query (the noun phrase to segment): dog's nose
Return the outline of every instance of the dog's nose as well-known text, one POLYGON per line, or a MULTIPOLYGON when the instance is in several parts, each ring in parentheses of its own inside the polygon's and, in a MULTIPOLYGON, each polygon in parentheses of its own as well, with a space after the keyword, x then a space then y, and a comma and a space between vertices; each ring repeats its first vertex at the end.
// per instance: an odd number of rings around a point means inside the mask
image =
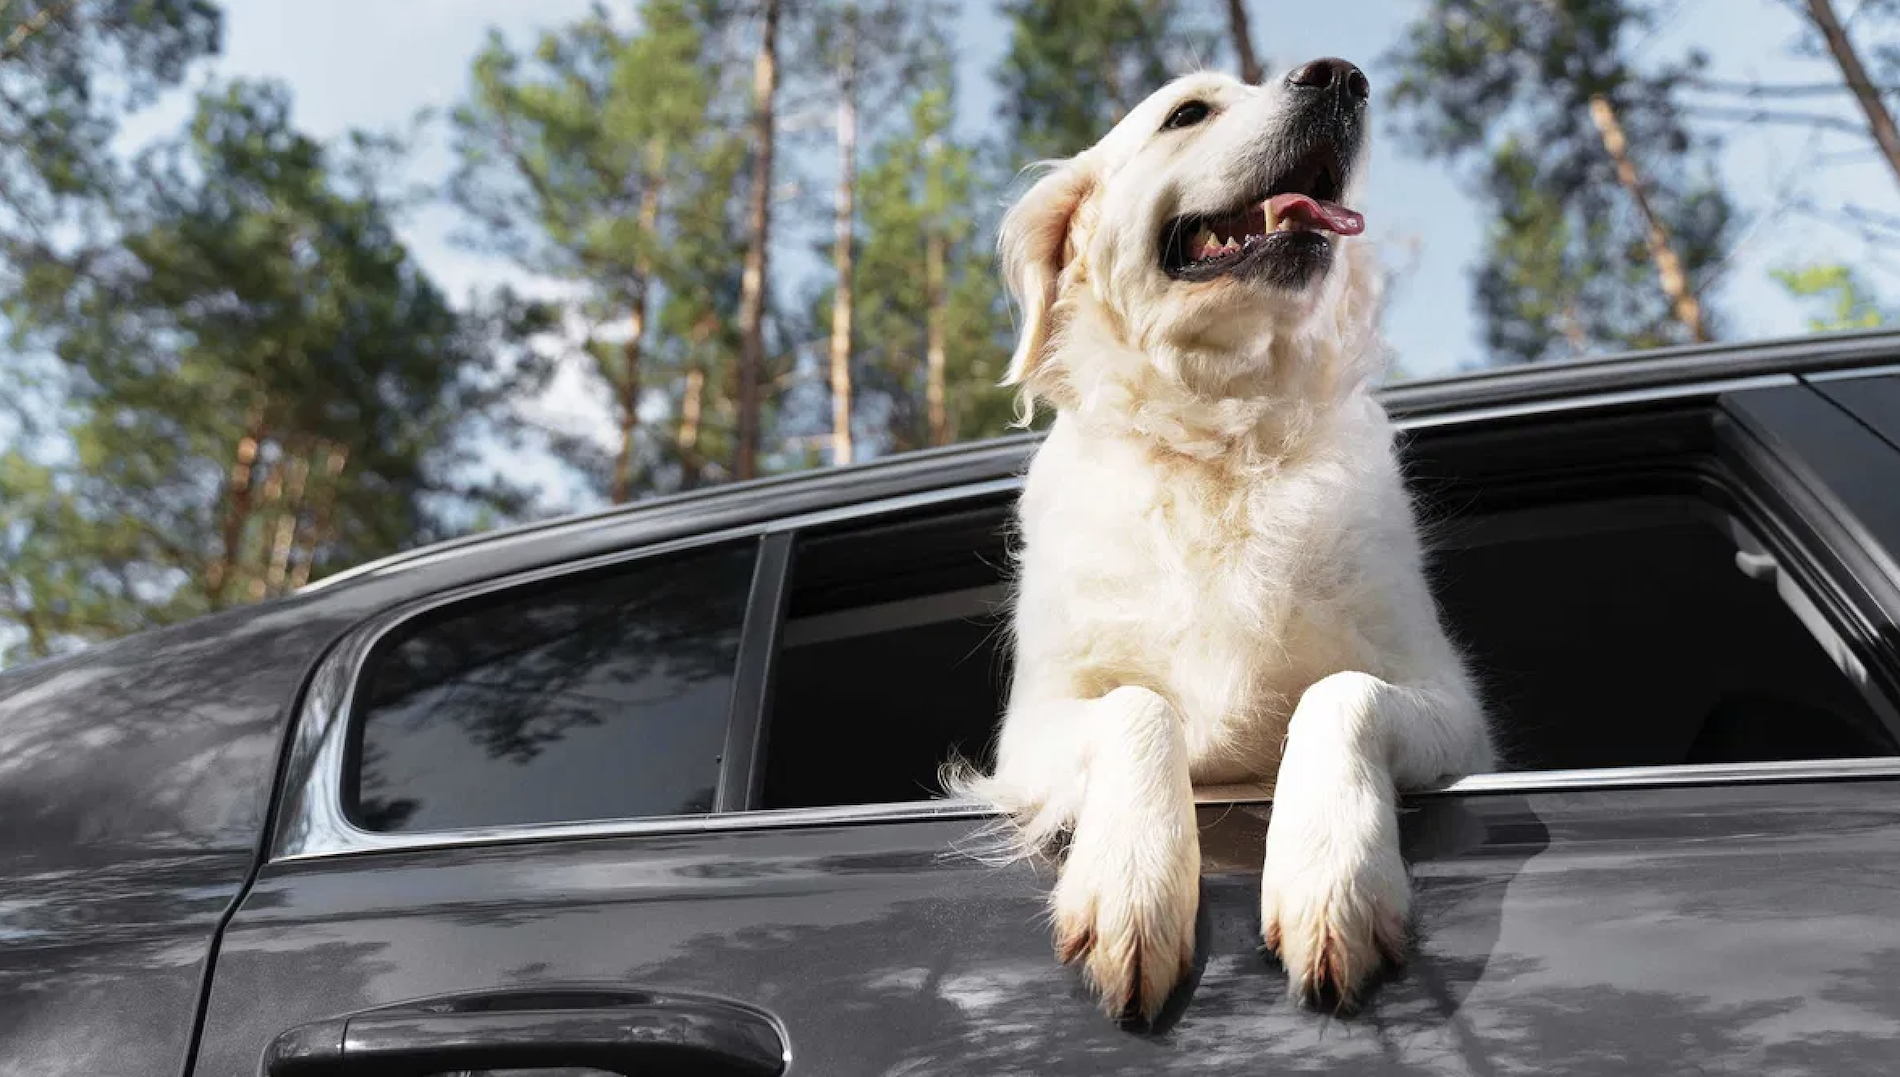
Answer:
POLYGON ((1341 92, 1355 103, 1364 103, 1370 96, 1369 81, 1358 67, 1342 59, 1329 57, 1312 61, 1296 69, 1287 76, 1288 83, 1293 87, 1341 92))

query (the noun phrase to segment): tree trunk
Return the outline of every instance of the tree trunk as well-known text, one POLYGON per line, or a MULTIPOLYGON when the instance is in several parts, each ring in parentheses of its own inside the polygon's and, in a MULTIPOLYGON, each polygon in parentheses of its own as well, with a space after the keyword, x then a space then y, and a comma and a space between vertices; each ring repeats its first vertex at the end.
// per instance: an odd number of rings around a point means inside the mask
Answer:
POLYGON ((254 473, 258 452, 266 433, 263 427, 263 405, 256 405, 249 412, 245 431, 238 440, 222 500, 223 516, 220 531, 220 550, 206 566, 203 584, 207 605, 213 609, 221 608, 237 572, 240 549, 245 529, 251 516, 254 473))
POLYGON ((704 410, 707 379, 702 350, 719 326, 718 314, 708 309, 696 322, 688 337, 689 364, 685 373, 676 443, 681 466, 680 489, 685 490, 695 489, 700 483, 705 460, 699 446, 704 410))
POLYGON ((1565 304, 1561 319, 1561 332, 1570 346, 1574 356, 1582 356, 1589 351, 1588 337, 1574 298, 1565 304))
POLYGON ((1264 81, 1264 74, 1252 44, 1244 0, 1228 0, 1227 4, 1232 35, 1243 81, 1254 86, 1264 81))
POLYGON ((311 521, 303 543, 303 556, 292 566, 287 583, 287 591, 294 591, 306 585, 312 573, 318 548, 328 537, 333 527, 336 502, 338 498, 338 485, 348 460, 348 448, 330 443, 323 468, 325 483, 311 514, 311 521))
POLYGON ((308 455, 287 457, 279 469, 287 475, 282 484, 282 505, 275 521, 268 568, 265 576, 253 581, 253 596, 259 600, 273 593, 281 593, 287 580, 294 540, 303 516, 305 491, 310 465, 308 455))
POLYGON ((1630 197, 1645 224, 1647 245, 1663 290, 1670 302, 1673 315, 1689 332, 1695 342, 1707 342, 1709 338, 1699 300, 1694 293, 1667 228, 1649 202, 1645 185, 1628 151, 1627 140, 1614 108, 1601 94, 1592 96, 1589 106, 1591 117, 1599 131, 1604 149, 1612 160, 1619 183, 1630 197))
POLYGON ((925 245, 926 357, 926 398, 929 445, 939 446, 949 443, 946 391, 946 345, 947 291, 945 279, 945 237, 935 221, 928 226, 925 245))
POLYGON ((856 94, 857 86, 856 25, 847 15, 840 67, 837 130, 839 169, 834 205, 834 266, 836 275, 830 343, 830 382, 832 394, 832 461, 835 466, 851 464, 853 457, 851 421, 853 398, 851 363, 853 327, 853 281, 857 123, 856 94))
MULTIPOLYGON (((34 36, 46 30, 52 22, 63 17, 75 4, 77 0, 59 0, 59 2, 50 4, 24 19, 7 37, 0 45, 0 62, 12 61, 22 54, 28 41, 34 36)), ((0 3, 0 10, 4 10, 5 4, 0 3)))
POLYGON ((756 476, 762 407, 761 390, 764 362, 763 324, 773 171, 774 99, 777 81, 776 45, 781 0, 764 0, 761 42, 754 66, 753 133, 754 151, 746 249, 739 314, 741 341, 738 369, 737 431, 734 465, 734 477, 743 480, 756 476))
POLYGON ((30 658, 43 658, 52 656, 51 642, 46 631, 41 625, 38 613, 30 605, 17 610, 17 618, 27 635, 27 652, 30 658))
POLYGON ((620 443, 616 458, 613 482, 610 497, 612 504, 626 503, 632 496, 638 426, 638 407, 641 390, 641 340, 644 329, 644 302, 629 316, 629 336, 622 348, 622 368, 616 381, 616 404, 620 443))
POLYGON ((698 486, 702 470, 698 444, 702 416, 705 373, 695 364, 686 371, 682 396, 680 423, 677 438, 677 444, 681 465, 681 490, 689 490, 698 486))
POLYGON ((653 268, 651 252, 658 241, 657 231, 663 184, 663 169, 666 155, 663 142, 656 138, 648 144, 646 178, 637 215, 638 233, 646 247, 636 260, 635 273, 631 286, 628 338, 623 347, 623 366, 618 384, 620 441, 611 496, 613 504, 625 503, 632 498, 636 461, 636 444, 639 420, 638 411, 643 384, 643 346, 653 268))
POLYGON ((1869 131, 1897 180, 1900 180, 1900 130, 1871 79, 1829 0, 1807 0, 1811 20, 1821 33, 1847 84, 1864 113, 1869 131))

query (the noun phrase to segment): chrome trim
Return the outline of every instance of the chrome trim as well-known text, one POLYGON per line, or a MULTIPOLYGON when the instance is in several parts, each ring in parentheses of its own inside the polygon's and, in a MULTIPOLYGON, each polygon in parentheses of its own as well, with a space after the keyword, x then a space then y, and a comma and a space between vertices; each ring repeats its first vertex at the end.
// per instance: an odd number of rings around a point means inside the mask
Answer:
POLYGON ((375 833, 349 828, 347 845, 305 848, 272 856, 274 864, 383 852, 593 838, 680 835, 887 822, 904 822, 980 818, 991 814, 989 810, 970 801, 946 800, 848 806, 768 810, 707 815, 518 826, 503 826, 421 833, 375 833))
POLYGON ((1730 764, 1679 765, 1503 773, 1473 775, 1444 787, 1407 796, 1432 796, 1535 793, 1688 786, 1713 786, 1900 777, 1900 756, 1828 760, 1804 760, 1730 764))
MULTIPOLYGON (((425 833, 375 833, 358 830, 342 820, 348 844, 325 843, 273 855, 274 864, 377 853, 542 841, 776 830, 830 826, 991 818, 991 809, 968 799, 938 800, 827 807, 767 810, 694 816, 479 828, 425 833)), ((1854 759, 1477 774, 1442 787, 1405 794, 1405 801, 1459 796, 1581 792, 1900 778, 1900 756, 1854 759)), ((1196 798, 1199 806, 1270 802, 1270 797, 1237 793, 1196 798)))
POLYGON ((1394 420, 1399 429, 1410 431, 1496 420, 1692 398, 1746 390, 1792 387, 1800 383, 1796 376, 1788 374, 1767 374, 1634 390, 1627 390, 1474 408, 1440 414, 1405 417, 1394 420))
POLYGON ((1889 364, 1880 366, 1819 371, 1802 375, 1803 379, 1810 382, 1832 382, 1877 377, 1900 375, 1900 364, 1889 364))

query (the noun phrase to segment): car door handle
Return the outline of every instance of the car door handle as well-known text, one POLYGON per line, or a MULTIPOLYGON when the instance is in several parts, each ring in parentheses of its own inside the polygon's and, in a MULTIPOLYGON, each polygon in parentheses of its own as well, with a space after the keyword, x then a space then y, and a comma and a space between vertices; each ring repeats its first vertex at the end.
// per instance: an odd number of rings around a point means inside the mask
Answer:
POLYGON ((784 1035, 772 1016, 740 1003, 718 998, 585 988, 448 995, 418 1000, 297 1026, 277 1037, 264 1055, 265 1077, 418 1077, 460 1071, 500 1069, 588 1068, 643 1077, 773 1077, 784 1072, 788 1058, 784 1035))

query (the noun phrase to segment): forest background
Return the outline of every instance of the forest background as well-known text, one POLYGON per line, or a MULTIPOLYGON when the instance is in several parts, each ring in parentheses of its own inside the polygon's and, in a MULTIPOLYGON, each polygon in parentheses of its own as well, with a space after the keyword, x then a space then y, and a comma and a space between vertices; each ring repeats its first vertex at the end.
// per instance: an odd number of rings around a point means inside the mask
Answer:
POLYGON ((1900 274, 1899 0, 1340 0, 1318 7, 1275 0, 558 0, 0 0, 0 666, 292 590, 339 568, 444 537, 768 473, 829 465, 1006 433, 1012 401, 996 387, 1013 328, 994 270, 994 226, 1031 161, 1077 152, 1170 75, 1211 66, 1256 80, 1322 54, 1360 62, 1375 85, 1377 138, 1366 210, 1389 276, 1382 318, 1396 380, 1695 341, 1727 341, 1885 325, 1900 274))

